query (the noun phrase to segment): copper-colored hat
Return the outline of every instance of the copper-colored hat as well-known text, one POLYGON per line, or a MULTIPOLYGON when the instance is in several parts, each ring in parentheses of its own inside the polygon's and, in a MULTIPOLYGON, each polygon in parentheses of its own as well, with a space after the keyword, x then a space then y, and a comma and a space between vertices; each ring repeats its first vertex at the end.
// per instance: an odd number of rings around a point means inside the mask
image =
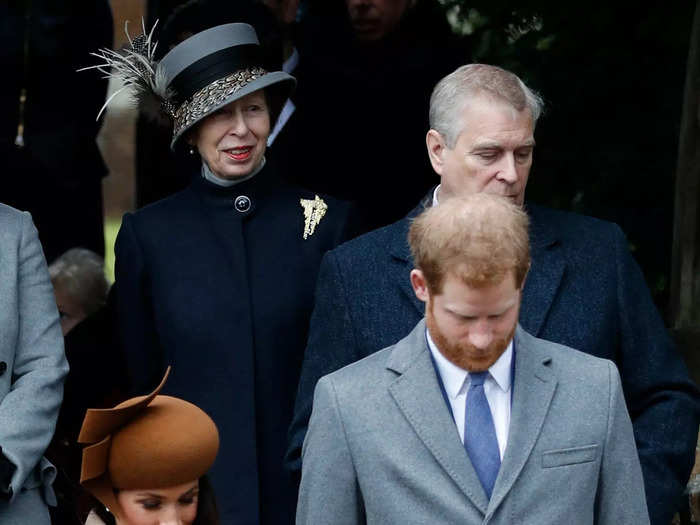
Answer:
POLYGON ((196 480, 206 473, 214 462, 219 446, 218 432, 212 419, 198 407, 184 400, 158 394, 163 387, 170 372, 169 367, 160 384, 151 394, 130 399, 111 409, 88 409, 77 442, 91 444, 83 450, 80 483, 98 499, 118 518, 122 512, 117 502, 114 490, 155 489, 172 487, 196 480))

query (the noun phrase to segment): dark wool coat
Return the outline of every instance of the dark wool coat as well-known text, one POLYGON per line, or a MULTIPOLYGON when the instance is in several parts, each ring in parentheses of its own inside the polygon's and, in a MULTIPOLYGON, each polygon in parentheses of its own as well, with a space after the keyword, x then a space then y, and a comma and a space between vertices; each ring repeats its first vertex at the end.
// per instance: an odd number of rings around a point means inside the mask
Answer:
POLYGON ((168 364, 174 366, 164 392, 191 401, 209 413, 219 428, 221 444, 216 463, 210 472, 223 524, 293 524, 297 491, 283 467, 286 431, 290 422, 313 301, 314 288, 322 255, 345 239, 349 205, 324 197, 328 209, 311 236, 304 240, 305 217, 300 199, 314 199, 316 194, 280 183, 270 162, 256 177, 230 188, 221 188, 197 176, 186 190, 125 216, 116 243, 116 300, 125 356, 135 393, 145 394, 156 384, 168 364), (241 204, 240 195, 249 198, 250 207, 241 204))
MULTIPOLYGON (((654 306, 640 270, 630 254, 624 235, 616 225, 592 218, 535 206, 528 206, 531 223, 530 233, 532 265, 525 284, 520 315, 520 325, 532 335, 614 361, 619 369, 626 401, 633 425, 645 481, 646 494, 652 524, 668 525, 681 496, 692 466, 698 429, 697 391, 654 306)), ((424 315, 424 305, 415 296, 408 278, 413 265, 407 241, 409 219, 423 210, 421 204, 403 220, 360 237, 327 254, 320 269, 315 306, 290 436, 289 462, 293 469, 300 469, 300 453, 311 410, 314 388, 320 377, 392 344, 404 337, 424 315)))

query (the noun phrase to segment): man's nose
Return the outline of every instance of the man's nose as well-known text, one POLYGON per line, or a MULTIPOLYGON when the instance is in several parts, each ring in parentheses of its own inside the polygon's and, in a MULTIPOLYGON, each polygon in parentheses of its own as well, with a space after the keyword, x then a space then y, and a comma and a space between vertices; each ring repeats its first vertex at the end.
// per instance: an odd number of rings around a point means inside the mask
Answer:
POLYGON ((516 164, 515 157, 513 153, 509 153, 504 155, 499 167, 499 171, 497 175, 497 179, 505 183, 510 184, 514 184, 518 179, 518 174, 516 168, 516 164))
POLYGON ((469 336, 469 342, 475 347, 479 349, 486 349, 493 340, 493 332, 487 322, 481 322, 470 331, 469 336))

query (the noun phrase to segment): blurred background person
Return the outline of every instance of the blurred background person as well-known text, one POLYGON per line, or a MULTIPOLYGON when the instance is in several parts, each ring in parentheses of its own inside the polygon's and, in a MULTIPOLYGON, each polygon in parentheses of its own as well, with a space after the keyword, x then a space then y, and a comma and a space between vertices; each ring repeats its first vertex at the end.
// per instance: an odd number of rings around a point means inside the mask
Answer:
POLYGON ((80 483, 100 502, 87 517, 86 525, 142 525, 165 524, 192 525, 219 525, 214 496, 206 475, 216 456, 220 444, 216 426, 210 417, 198 407, 181 399, 158 395, 168 377, 168 371, 159 386, 151 394, 130 399, 112 408, 87 410, 78 441, 89 445, 83 451, 80 483))
POLYGON ((58 471, 54 487, 58 505, 50 509, 53 525, 83 524, 85 505, 79 486, 81 447, 76 443, 85 411, 90 407, 111 407, 124 397, 126 390, 124 379, 126 375, 116 342, 116 333, 113 327, 113 317, 107 305, 109 286, 105 276, 103 259, 92 251, 82 248, 74 248, 59 256, 48 268, 61 321, 66 355, 70 369, 64 385, 64 395, 54 435, 46 454, 58 471))
POLYGON ((48 0, 15 0, 0 3, 0 65, 5 77, 0 86, 0 150, 5 174, 0 180, 0 200, 14 207, 31 212, 48 262, 72 247, 81 246, 104 255, 102 195, 102 179, 107 173, 95 140, 101 124, 94 119, 105 100, 107 81, 97 76, 87 78, 76 70, 89 63, 88 51, 101 47, 111 47, 113 36, 112 17, 108 0, 55 2, 48 0))
POLYGON ((300 185, 357 203, 366 216, 367 228, 372 229, 397 220, 407 213, 436 181, 423 152, 424 146, 422 138, 428 128, 427 112, 424 108, 434 84, 457 65, 469 60, 469 55, 458 47, 443 11, 434 0, 335 0, 310 4, 297 32, 299 90, 295 95, 297 129, 281 155, 291 163, 303 152, 313 150, 314 161, 306 170, 295 170, 291 173, 300 185))
POLYGON ((49 267, 49 272, 55 295, 61 321, 61 327, 64 336, 70 332, 77 324, 96 312, 106 304, 109 287, 104 271, 104 260, 97 254, 87 249, 81 248, 74 248, 69 250, 56 259, 49 267))

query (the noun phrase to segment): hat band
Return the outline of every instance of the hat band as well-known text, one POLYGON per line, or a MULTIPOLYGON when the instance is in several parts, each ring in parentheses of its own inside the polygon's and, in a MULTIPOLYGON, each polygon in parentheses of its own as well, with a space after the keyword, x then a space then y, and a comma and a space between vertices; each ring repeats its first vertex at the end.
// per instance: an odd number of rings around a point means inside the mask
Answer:
POLYGON ((182 131, 209 114, 212 109, 222 104, 232 95, 251 82, 267 74, 265 69, 258 67, 252 67, 239 70, 225 77, 212 82, 193 94, 189 99, 184 102, 175 110, 174 117, 173 137, 177 137, 182 131))
POLYGON ((207 55, 189 65, 175 76, 167 87, 175 93, 175 105, 190 98, 193 94, 210 84, 214 81, 241 69, 252 68, 263 63, 260 46, 254 44, 246 44, 226 48, 207 55))

